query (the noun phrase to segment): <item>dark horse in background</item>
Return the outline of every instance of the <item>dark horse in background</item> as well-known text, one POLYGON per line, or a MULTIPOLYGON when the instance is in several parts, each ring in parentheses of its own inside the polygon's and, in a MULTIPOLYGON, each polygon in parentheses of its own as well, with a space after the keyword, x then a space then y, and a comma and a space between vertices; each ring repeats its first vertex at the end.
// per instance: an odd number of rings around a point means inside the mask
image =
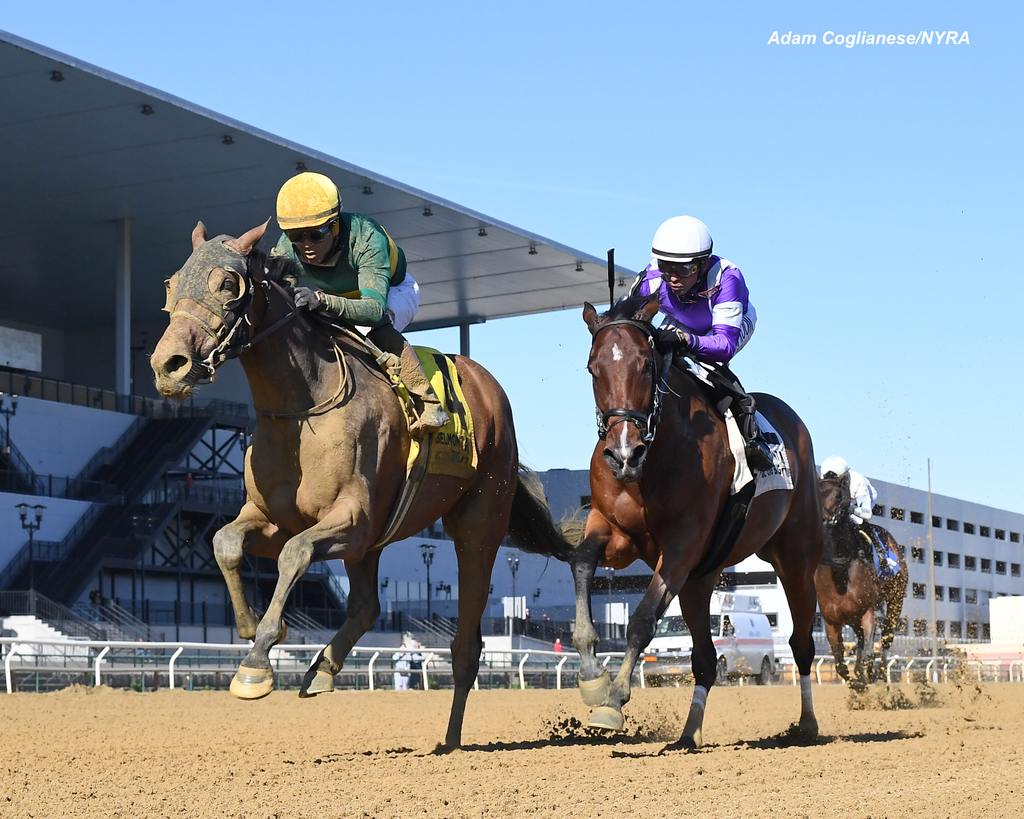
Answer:
POLYGON ((576 583, 577 617, 574 641, 581 656, 581 695, 593 707, 590 726, 619 731, 636 661, 654 633, 655 625, 674 596, 679 596, 682 613, 693 636, 692 665, 696 685, 687 721, 676 747, 694 749, 702 745, 702 728, 707 692, 715 684, 718 656, 711 637, 709 603, 722 569, 754 553, 773 565, 785 589, 795 626, 790 642, 801 677, 801 713, 798 732, 808 739, 816 738, 818 730, 811 699, 810 674, 814 651, 812 629, 815 610, 814 572, 820 560, 823 538, 812 443, 808 431, 792 409, 772 395, 756 395, 759 411, 770 420, 786 445, 794 486, 792 491, 768 491, 753 499, 740 535, 728 552, 709 558, 717 525, 728 500, 735 467, 725 422, 701 382, 680 368, 666 368, 655 345, 651 321, 659 309, 657 297, 632 296, 601 315, 588 303, 582 315, 593 337, 588 365, 601 424, 590 466, 591 505, 582 541, 570 559, 576 583), (648 589, 628 623, 626 655, 613 681, 595 659, 596 636, 590 610, 591 586, 597 564, 621 569, 640 558, 654 571, 648 589))
POLYGON ((821 479, 819 486, 825 536, 825 553, 815 575, 819 606, 825 625, 826 635, 835 659, 837 673, 845 680, 850 681, 842 635, 844 625, 850 625, 857 638, 855 676, 857 685, 863 685, 870 675, 876 624, 876 611, 884 607, 881 635, 881 655, 884 662, 899 623, 908 581, 907 563, 898 543, 886 529, 868 522, 857 528, 849 518, 851 500, 848 474, 840 478, 821 479), (872 558, 875 543, 869 543, 869 535, 887 545, 899 558, 900 568, 895 574, 880 578, 872 558))
POLYGON ((213 546, 230 594, 240 637, 255 640, 232 682, 231 693, 246 700, 266 696, 275 686, 268 650, 284 636, 283 610, 291 589, 313 561, 343 559, 350 582, 347 619, 305 675, 299 696, 311 696, 333 690, 333 679, 358 639, 372 626, 380 611, 377 577, 381 546, 413 535, 442 517, 458 557, 459 617, 452 645, 454 695, 444 748, 460 745, 466 700, 477 674, 482 646, 480 627, 496 552, 507 532, 526 550, 534 541, 568 549, 555 530, 535 477, 520 467, 511 410, 503 389, 486 370, 466 357, 454 357, 460 383, 471 411, 478 468, 470 478, 427 474, 397 531, 388 523, 405 481, 411 438, 398 396, 359 334, 341 328, 326 329, 295 308, 291 292, 281 284, 281 263, 257 250, 266 223, 237 238, 222 235, 209 239, 201 222, 192 233, 192 256, 167 282, 168 325, 151 358, 158 392, 172 399, 187 398, 198 384, 209 382, 221 363, 237 355, 245 372, 257 412, 255 432, 245 459, 246 502, 235 519, 216 533, 213 546), (265 614, 257 621, 246 598, 239 570, 244 553, 278 559, 279 580, 265 614))

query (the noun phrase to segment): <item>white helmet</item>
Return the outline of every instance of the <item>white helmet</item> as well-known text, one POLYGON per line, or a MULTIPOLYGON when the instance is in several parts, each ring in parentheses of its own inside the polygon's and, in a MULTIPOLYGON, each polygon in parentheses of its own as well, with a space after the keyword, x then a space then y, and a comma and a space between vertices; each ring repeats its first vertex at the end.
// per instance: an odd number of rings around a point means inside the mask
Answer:
POLYGON ((713 244, 709 229, 701 220, 691 216, 684 215, 671 218, 662 223, 656 232, 652 241, 652 255, 659 260, 688 262, 694 259, 710 255, 713 244))
POLYGON ((849 466, 845 459, 839 456, 830 456, 821 464, 820 471, 820 477, 824 478, 831 474, 840 479, 849 472, 849 466))

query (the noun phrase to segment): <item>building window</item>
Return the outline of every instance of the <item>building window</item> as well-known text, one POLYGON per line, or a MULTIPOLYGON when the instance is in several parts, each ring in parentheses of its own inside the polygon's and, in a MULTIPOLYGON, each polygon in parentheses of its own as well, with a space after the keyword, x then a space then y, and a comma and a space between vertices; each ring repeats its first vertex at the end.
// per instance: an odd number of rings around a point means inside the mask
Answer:
POLYGON ((945 637, 945 621, 937 620, 936 623, 936 635, 939 637, 945 637))
POLYGON ((964 522, 963 527, 963 532, 966 534, 975 534, 975 528, 974 523, 964 522))
POLYGON ((982 525, 980 528, 980 535, 984 537, 991 537, 991 530, 989 526, 982 525))
POLYGON ((820 612, 816 612, 814 617, 813 628, 816 631, 821 631, 824 627, 823 623, 823 619, 820 612))
POLYGON ((583 509, 590 509, 592 499, 591 495, 580 495, 580 507, 583 509))
POLYGON ((906 558, 906 545, 897 543, 899 553, 901 557, 906 558))
POLYGON ((872 508, 872 512, 873 516, 883 517, 885 513, 885 507, 880 504, 874 504, 872 508))
POLYGON ((901 521, 905 521, 905 510, 902 508, 893 506, 890 510, 890 518, 894 520, 901 521))
POLYGON ((1006 540, 1006 530, 996 528, 995 533, 995 538, 999 540, 1006 540))
POLYGON ((961 602, 961 589, 958 587, 948 587, 948 598, 949 602, 961 602))
POLYGON ((959 531, 959 522, 955 520, 951 519, 947 519, 946 524, 947 530, 954 531, 959 531))
POLYGON ((943 566, 943 552, 934 549, 933 554, 933 561, 934 565, 939 566, 943 566))
POLYGON ((943 586, 936 585, 934 591, 934 596, 937 601, 943 601, 945 598, 945 590, 943 586))
POLYGON ((1010 573, 1012 577, 1021 577, 1021 565, 1018 563, 1010 563, 1010 573))
POLYGON ((990 627, 990 623, 987 622, 982 624, 982 637, 986 640, 990 639, 991 635, 990 627))
POLYGON ((1020 543, 1021 537, 1020 533, 1010 531, 1010 542, 1015 543, 1020 543))
POLYGON ((922 547, 918 546, 912 546, 911 551, 912 561, 916 563, 924 563, 924 551, 922 547))
POLYGON ((1006 562, 997 560, 995 563, 995 570, 996 574, 1002 575, 1006 575, 1007 566, 1006 562))
POLYGON ((968 639, 977 639, 979 634, 978 623, 972 621, 968 621, 966 625, 966 633, 968 639))
POLYGON ((977 603, 977 589, 966 588, 965 591, 965 604, 976 605, 977 603))
POLYGON ((913 619, 913 632, 914 636, 922 637, 927 635, 927 621, 922 618, 913 619))
POLYGON ((965 570, 976 570, 976 558, 970 555, 966 555, 964 559, 964 566, 965 570))
POLYGON ((992 563, 991 559, 985 558, 981 558, 980 564, 980 568, 981 572, 986 573, 992 573, 992 563))
POLYGON ((923 519, 924 517, 922 513, 918 512, 911 511, 910 515, 911 523, 918 524, 923 524, 923 519))
POLYGON ((949 568, 960 569, 960 555, 956 553, 947 553, 947 565, 949 568))
POLYGON ((912 594, 915 599, 924 599, 926 595, 926 587, 924 583, 916 583, 916 582, 912 584, 912 594))
POLYGON ((936 528, 942 528, 942 518, 939 516, 933 515, 931 521, 932 519, 932 526, 936 528))
POLYGON ((962 626, 961 622, 957 621, 950 621, 950 637, 957 638, 962 638, 962 626))

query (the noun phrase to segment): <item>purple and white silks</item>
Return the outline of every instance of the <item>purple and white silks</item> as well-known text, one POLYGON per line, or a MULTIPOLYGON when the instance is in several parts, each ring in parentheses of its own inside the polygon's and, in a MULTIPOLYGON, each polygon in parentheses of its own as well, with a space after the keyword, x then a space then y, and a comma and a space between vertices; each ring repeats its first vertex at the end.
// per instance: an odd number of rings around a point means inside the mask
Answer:
POLYGON ((682 328, 692 334, 696 357, 714 362, 727 363, 743 348, 753 333, 756 323, 756 312, 751 302, 742 272, 730 262, 717 256, 711 256, 711 263, 703 287, 697 285, 688 296, 681 298, 674 295, 662 279, 655 259, 637 276, 630 293, 648 296, 656 293, 665 317, 661 326, 682 328))

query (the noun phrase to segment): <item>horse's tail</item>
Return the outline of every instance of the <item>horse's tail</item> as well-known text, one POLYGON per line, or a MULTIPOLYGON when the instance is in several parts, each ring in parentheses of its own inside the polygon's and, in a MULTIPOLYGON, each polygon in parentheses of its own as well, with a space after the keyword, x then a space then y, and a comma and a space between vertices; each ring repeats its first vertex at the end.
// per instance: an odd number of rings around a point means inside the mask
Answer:
POLYGON ((564 562, 569 562, 576 545, 566 538, 552 520, 551 512, 540 480, 534 472, 520 463, 517 472, 515 493, 513 498, 509 528, 509 536, 514 544, 525 551, 551 556, 564 562))

